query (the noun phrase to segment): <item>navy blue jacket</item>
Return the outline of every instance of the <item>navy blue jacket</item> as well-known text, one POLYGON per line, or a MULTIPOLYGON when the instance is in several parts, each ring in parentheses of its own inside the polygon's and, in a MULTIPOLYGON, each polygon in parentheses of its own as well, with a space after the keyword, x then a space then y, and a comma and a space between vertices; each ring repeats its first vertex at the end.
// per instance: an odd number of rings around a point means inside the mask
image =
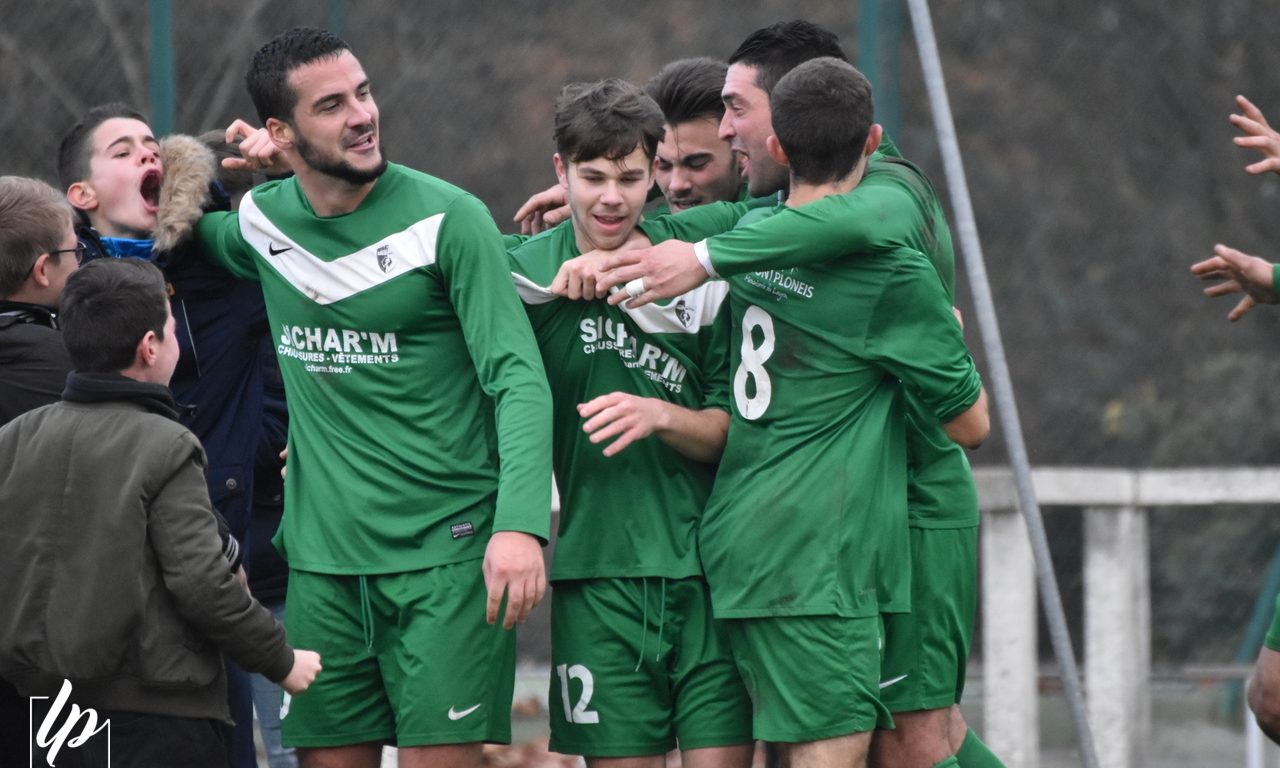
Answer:
MULTIPOLYGON (((257 283, 240 280, 193 253, 200 245, 190 238, 168 253, 154 254, 153 259, 164 272, 169 287, 171 310, 175 319, 180 356, 170 387, 182 410, 180 421, 198 437, 208 455, 208 489, 213 504, 227 521, 233 535, 247 545, 253 495, 254 464, 264 432, 264 373, 260 350, 269 331, 261 289, 257 283)), ((76 232, 88 248, 86 259, 108 256, 96 231, 86 227, 76 232)))

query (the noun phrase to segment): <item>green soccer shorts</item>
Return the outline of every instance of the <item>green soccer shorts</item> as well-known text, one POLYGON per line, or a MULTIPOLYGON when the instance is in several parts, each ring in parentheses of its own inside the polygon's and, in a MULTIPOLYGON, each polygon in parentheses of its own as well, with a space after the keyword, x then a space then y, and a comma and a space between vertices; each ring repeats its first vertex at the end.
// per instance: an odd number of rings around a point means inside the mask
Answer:
POLYGON ((850 618, 835 616, 786 616, 724 620, 735 658, 753 702, 753 736, 760 740, 788 743, 817 741, 891 726, 890 715, 880 702, 878 691, 882 644, 882 629, 880 617, 850 618))
POLYGON ((655 577, 557 581, 552 587, 552 675, 550 683, 551 749, 556 752, 594 757, 625 757, 663 754, 677 746, 683 750, 751 743, 751 705, 720 625, 712 618, 708 587, 702 578, 670 579, 655 577))
POLYGON ((912 575, 911 613, 886 614, 884 618, 886 641, 881 676, 881 700, 892 713, 943 708, 959 703, 963 692, 977 604, 977 569, 978 527, 962 528, 910 528, 912 575))
POLYGON ((296 747, 329 747, 377 741, 403 747, 476 742, 509 743, 515 655, 515 633, 485 622, 486 594, 480 559, 412 572, 355 576, 290 571, 286 603, 286 627, 291 646, 319 652, 324 667, 308 690, 287 700, 282 726, 283 743, 296 747))

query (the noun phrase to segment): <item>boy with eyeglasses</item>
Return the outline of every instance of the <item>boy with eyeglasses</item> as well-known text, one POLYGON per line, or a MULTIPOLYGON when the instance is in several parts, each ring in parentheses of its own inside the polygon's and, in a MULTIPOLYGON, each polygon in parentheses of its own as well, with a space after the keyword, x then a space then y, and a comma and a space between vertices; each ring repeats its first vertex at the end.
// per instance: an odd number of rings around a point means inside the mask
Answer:
POLYGON ((58 330, 56 304, 68 277, 78 266, 84 253, 72 228, 71 210, 56 190, 39 180, 13 176, 0 177, 0 425, 29 410, 57 400, 71 366, 58 330))

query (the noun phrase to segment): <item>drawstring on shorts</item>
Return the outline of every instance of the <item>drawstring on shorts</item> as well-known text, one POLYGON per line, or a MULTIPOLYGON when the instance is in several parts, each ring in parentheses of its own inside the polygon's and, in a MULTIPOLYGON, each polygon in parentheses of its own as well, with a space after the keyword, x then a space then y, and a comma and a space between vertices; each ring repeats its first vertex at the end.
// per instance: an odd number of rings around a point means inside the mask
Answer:
POLYGON ((372 652, 374 636, 373 621, 373 613, 369 597, 366 576, 360 574, 358 578, 360 597, 361 623, 367 650, 372 652))
MULTIPOLYGON (((648 577, 643 577, 642 617, 642 634, 640 648, 635 669, 638 673, 643 661, 647 641, 648 597, 648 577)), ((660 661, 662 650, 662 641, 665 624, 665 607, 666 579, 659 577, 661 584, 660 604, 659 609, 657 647, 655 654, 655 662, 660 661)))

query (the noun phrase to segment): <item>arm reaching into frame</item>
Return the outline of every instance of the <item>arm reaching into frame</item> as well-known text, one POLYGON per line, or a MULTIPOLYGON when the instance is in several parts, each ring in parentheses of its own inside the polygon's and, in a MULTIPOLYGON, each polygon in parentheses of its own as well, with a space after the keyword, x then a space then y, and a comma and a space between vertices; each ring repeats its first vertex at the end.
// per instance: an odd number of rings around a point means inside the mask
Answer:
POLYGON ((1191 272, 1204 280, 1224 280, 1203 290, 1206 296, 1214 297, 1240 293, 1246 294, 1228 314, 1228 321, 1236 322, 1257 304, 1271 304, 1280 303, 1275 288, 1275 274, 1276 266, 1261 258, 1250 255, 1218 243, 1213 257, 1192 265, 1191 272))
POLYGON ((1280 133, 1271 127, 1260 109, 1242 95, 1238 95, 1235 100, 1242 114, 1232 114, 1229 119, 1244 135, 1235 137, 1233 141, 1238 146, 1259 151, 1266 157, 1245 167, 1246 172, 1252 174, 1261 174, 1269 171, 1280 173, 1280 133))
POLYGON ((565 189, 557 183, 548 188, 531 196, 517 211, 512 220, 521 224, 521 235, 534 235, 551 228, 568 219, 570 214, 565 189))

